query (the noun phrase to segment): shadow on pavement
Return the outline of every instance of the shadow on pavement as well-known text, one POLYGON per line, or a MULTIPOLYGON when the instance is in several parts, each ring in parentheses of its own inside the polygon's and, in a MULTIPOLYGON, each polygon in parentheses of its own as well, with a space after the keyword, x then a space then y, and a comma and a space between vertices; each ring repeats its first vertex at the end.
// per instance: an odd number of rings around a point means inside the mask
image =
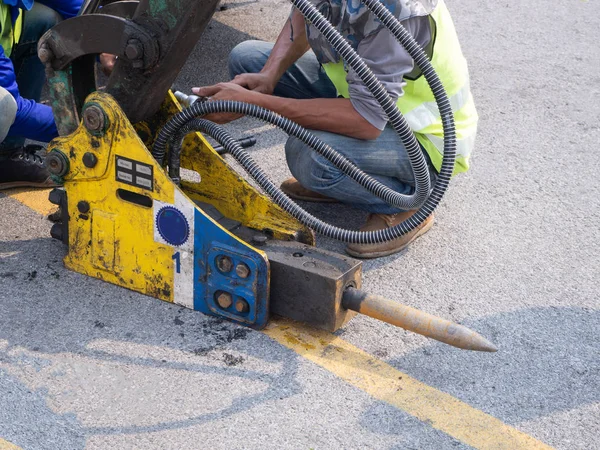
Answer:
POLYGON ((177 89, 189 92, 191 87, 206 86, 230 80, 228 69, 228 54, 238 44, 244 41, 257 38, 213 19, 203 34, 184 67, 178 76, 175 82, 177 89))
MULTIPOLYGON (((52 239, 35 239, 28 241, 0 241, 0 311, 0 388, 8 383, 19 387, 13 390, 20 399, 9 396, 0 399, 0 429, 21 430, 28 437, 33 417, 29 409, 44 417, 43 423, 52 424, 42 430, 51 434, 66 421, 76 443, 80 432, 86 435, 120 435, 180 429, 220 419, 254 408, 263 403, 292 396, 301 390, 297 381, 298 358, 281 349, 272 349, 266 336, 245 328, 71 272, 64 268, 61 259, 65 251, 62 244, 52 239), (179 420, 163 421, 147 425, 86 427, 78 423, 74 415, 59 416, 44 405, 44 394, 32 392, 15 378, 13 370, 41 370, 66 356, 90 360, 99 367, 109 364, 128 367, 132 370, 148 369, 179 374, 189 372, 193 377, 235 380, 231 401, 220 409, 179 420), (259 368, 254 361, 252 370, 244 368, 247 358, 262 361, 259 368), (245 383, 252 383, 259 388, 244 389, 245 383), (3 408, 3 402, 10 400, 12 407, 3 408), (157 356, 166 351, 173 358, 157 356), (1 366, 10 368, 12 373, 8 375, 1 366), (127 353, 132 348, 134 357, 127 353)), ((20 433, 2 435, 16 444, 21 444, 20 433)), ((51 372, 49 385, 57 383, 64 374, 51 372)), ((116 383, 114 390, 118 397, 120 386, 116 383)), ((177 390, 171 383, 167 388, 177 390)))
MULTIPOLYGON (((60 415, 48 408, 45 392, 41 391, 32 391, 18 380, 4 370, 0 369, 0 430, 1 437, 25 449, 31 448, 52 450, 60 448, 81 449, 85 448, 85 436, 81 426, 74 414, 70 413, 60 415)), ((6 357, 0 349, 0 364, 7 362, 6 357)))
MULTIPOLYGON (((600 346, 600 311, 571 307, 548 307, 527 309, 490 316, 484 319, 465 323, 468 327, 480 331, 498 345, 500 351, 485 358, 475 352, 460 351, 437 343, 420 349, 404 357, 387 362, 398 369, 429 385, 433 386, 507 423, 513 425, 596 403, 600 401, 600 361, 598 350, 600 346)), ((374 404, 371 410, 364 411, 363 423, 369 428, 376 422, 381 431, 381 424, 373 420, 377 417, 399 417, 396 409, 384 404, 374 404)), ((398 427, 388 427, 391 434, 398 427)))

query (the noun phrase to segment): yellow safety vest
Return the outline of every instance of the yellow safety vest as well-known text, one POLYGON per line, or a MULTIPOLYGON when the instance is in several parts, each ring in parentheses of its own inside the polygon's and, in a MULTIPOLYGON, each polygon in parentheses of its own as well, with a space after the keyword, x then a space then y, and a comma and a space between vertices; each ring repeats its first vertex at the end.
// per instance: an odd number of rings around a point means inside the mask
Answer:
POLYGON ((22 19, 23 15, 21 9, 14 25, 12 24, 11 7, 0 1, 0 45, 3 49, 6 56, 10 58, 14 45, 18 43, 21 35, 22 27, 22 19))
MULTIPOLYGON (((469 157, 473 149, 477 128, 478 116, 470 90, 468 67, 460 46, 453 22, 444 2, 440 0, 437 6, 430 16, 432 23, 432 53, 431 62, 445 88, 451 104, 455 118, 457 141, 457 156, 454 173, 467 171, 469 167, 469 157)), ((397 105, 421 144, 428 153, 435 168, 439 171, 443 156, 443 127, 435 99, 424 76, 420 74, 416 79, 405 78, 404 95, 398 99, 397 105)), ((335 63, 329 63, 322 65, 338 91, 338 95, 349 98, 349 89, 343 61, 335 63)))

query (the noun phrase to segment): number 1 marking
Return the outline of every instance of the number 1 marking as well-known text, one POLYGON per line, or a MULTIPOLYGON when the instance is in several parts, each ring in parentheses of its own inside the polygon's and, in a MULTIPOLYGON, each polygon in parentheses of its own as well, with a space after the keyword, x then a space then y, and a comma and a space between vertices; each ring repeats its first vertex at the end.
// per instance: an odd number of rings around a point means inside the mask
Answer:
POLYGON ((180 252, 175 252, 177 253, 173 254, 172 259, 175 260, 175 265, 176 273, 181 273, 181 265, 180 252))

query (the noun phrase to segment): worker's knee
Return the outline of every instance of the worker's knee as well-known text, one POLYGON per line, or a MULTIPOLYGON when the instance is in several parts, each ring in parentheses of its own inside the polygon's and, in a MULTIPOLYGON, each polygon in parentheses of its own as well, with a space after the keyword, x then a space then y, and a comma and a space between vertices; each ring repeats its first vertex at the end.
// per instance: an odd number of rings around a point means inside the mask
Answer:
POLYGON ((14 122, 16 115, 17 109, 17 105, 15 100, 13 96, 4 88, 0 87, 0 142, 4 141, 7 135, 10 128, 14 122))
POLYGON ((336 167, 329 161, 308 147, 305 143, 294 137, 290 137, 287 141, 285 147, 287 162, 291 173, 306 188, 319 192, 319 191, 331 189, 345 177, 344 173, 336 167))
POLYGON ((272 43, 255 40, 249 40, 239 44, 230 52, 228 64, 230 76, 233 78, 237 75, 247 73, 255 73, 260 72, 267 60, 273 45, 272 43))
POLYGON ((44 33, 63 20, 60 14, 49 7, 37 2, 35 2, 31 10, 27 11, 24 16, 24 26, 20 41, 20 44, 32 42, 37 42, 44 33))

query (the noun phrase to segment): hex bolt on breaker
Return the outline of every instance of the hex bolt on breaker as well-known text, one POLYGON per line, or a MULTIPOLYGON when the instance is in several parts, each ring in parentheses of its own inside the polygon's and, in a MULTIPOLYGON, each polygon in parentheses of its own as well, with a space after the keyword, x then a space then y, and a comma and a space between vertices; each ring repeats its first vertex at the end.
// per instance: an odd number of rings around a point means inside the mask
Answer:
POLYGON ((98 1, 85 2, 81 15, 55 26, 41 40, 37 49, 47 68, 54 113, 61 136, 50 143, 47 164, 50 171, 65 188, 52 190, 49 201, 61 207, 51 234, 69 247, 63 263, 71 270, 186 307, 257 329, 265 328, 272 313, 334 332, 359 312, 460 348, 483 351, 497 351, 493 344, 467 328, 398 303, 361 291, 362 262, 314 247, 314 233, 240 176, 213 148, 199 132, 186 135, 181 151, 181 167, 198 173, 201 181, 174 183, 149 150, 166 122, 182 110, 169 88, 217 6, 217 0, 182 0, 176 1, 144 0, 135 2, 108 2, 103 9, 98 1), (91 55, 104 52, 119 55, 117 66, 110 78, 106 92, 99 92, 85 71, 91 55), (96 40, 102 26, 113 30, 110 39, 96 40), (91 31, 81 39, 82 26, 91 31))

